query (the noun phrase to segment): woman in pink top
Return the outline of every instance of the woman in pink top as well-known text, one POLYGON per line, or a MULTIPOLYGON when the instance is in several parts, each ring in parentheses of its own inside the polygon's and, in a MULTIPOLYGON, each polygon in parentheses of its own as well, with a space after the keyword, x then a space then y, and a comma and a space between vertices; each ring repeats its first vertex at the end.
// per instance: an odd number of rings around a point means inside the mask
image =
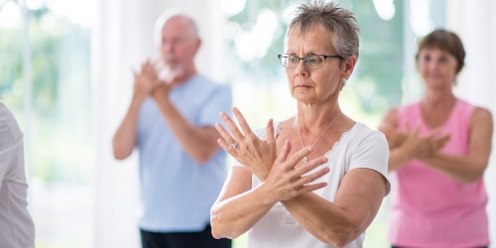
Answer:
POLYGON ((488 221, 486 210, 487 196, 484 188, 483 175, 488 163, 491 147, 492 130, 493 126, 491 113, 486 109, 474 106, 456 97, 453 93, 456 77, 463 67, 465 52, 460 39, 456 34, 443 30, 436 30, 425 37, 420 43, 416 59, 419 72, 425 84, 425 92, 419 102, 391 109, 385 116, 380 128, 386 135, 390 148, 389 169, 392 173, 391 219, 389 237, 393 247, 466 248, 489 246, 488 221))

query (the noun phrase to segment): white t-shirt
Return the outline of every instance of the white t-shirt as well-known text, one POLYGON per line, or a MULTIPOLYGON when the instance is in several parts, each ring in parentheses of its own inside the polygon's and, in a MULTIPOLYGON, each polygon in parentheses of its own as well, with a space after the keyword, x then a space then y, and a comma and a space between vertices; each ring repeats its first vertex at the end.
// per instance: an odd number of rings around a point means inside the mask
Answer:
MULTIPOLYGON (((350 130, 343 134, 341 138, 326 155, 329 161, 316 169, 328 166, 331 171, 314 182, 326 181, 329 185, 313 192, 332 202, 343 177, 350 170, 357 168, 367 168, 376 171, 388 179, 388 161, 389 151, 386 139, 382 133, 370 129, 362 123, 356 123, 350 130)), ((248 239, 248 247, 251 248, 300 248, 304 247, 321 248, 334 247, 320 241, 302 227, 291 215, 284 207, 281 203, 276 203, 268 213, 264 216, 249 230, 248 239)), ((344 247, 349 248, 355 248, 362 247, 364 239, 365 233, 363 233, 356 239, 344 247)), ((266 139, 266 129, 261 129, 256 131, 257 136, 262 139, 266 139)), ((255 176, 252 177, 252 186, 255 187, 262 182, 255 176)), ((276 129, 276 134, 281 122, 275 123, 276 129)), ((388 185, 387 194, 389 191, 389 181, 388 185)))
POLYGON ((27 186, 24 166, 23 135, 14 117, 5 105, 0 102, 0 198, 0 247, 11 248, 27 248, 34 247, 34 225, 30 215, 27 209, 27 186))

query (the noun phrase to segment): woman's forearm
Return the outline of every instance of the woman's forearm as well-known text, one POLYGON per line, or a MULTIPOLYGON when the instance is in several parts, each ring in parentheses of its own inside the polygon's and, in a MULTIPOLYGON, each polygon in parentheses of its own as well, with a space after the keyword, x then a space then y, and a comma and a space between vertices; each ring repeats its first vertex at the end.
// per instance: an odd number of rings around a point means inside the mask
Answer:
POLYGON ((388 171, 390 172, 395 170, 399 168, 411 160, 411 157, 407 156, 405 152, 400 148, 402 147, 396 147, 398 148, 391 149, 388 161, 388 171))
POLYGON ((260 185, 259 186, 243 193, 216 203, 212 206, 211 215, 212 235, 216 238, 228 238, 233 239, 241 235, 247 231, 257 223, 271 208, 276 202, 272 201, 266 197, 265 198, 260 185))
POLYGON ((481 159, 458 156, 447 154, 441 153, 437 153, 437 154, 421 159, 420 160, 433 168, 454 179, 461 182, 470 183, 474 182, 478 180, 482 177, 485 170, 487 166, 487 159, 481 159))
POLYGON ((313 193, 308 193, 282 202, 285 207, 298 222, 301 226, 318 239, 325 243, 332 244, 337 247, 343 247, 354 240, 363 233, 373 220, 378 211, 386 191, 387 180, 378 173, 368 169, 354 169, 349 171, 343 180, 335 197, 332 202, 313 193))

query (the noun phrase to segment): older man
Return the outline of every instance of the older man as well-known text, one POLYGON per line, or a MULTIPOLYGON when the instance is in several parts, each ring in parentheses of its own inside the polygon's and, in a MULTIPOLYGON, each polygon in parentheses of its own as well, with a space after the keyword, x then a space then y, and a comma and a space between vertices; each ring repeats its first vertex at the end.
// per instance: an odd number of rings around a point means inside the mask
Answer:
POLYGON ((214 127, 215 123, 220 122, 219 113, 230 110, 232 99, 230 87, 216 83, 198 74, 194 62, 194 58, 201 44, 196 24, 191 18, 183 14, 171 13, 162 16, 157 22, 157 34, 160 54, 159 59, 146 61, 139 72, 135 72, 134 93, 128 110, 113 139, 113 148, 115 159, 125 159, 132 153, 134 146, 139 149, 141 195, 143 211, 140 222, 142 244, 144 248, 167 247, 179 248, 184 247, 192 248, 197 247, 231 247, 231 241, 227 239, 217 240, 212 237, 209 220, 209 210, 219 193, 226 177, 226 153, 215 143, 220 136, 214 127))

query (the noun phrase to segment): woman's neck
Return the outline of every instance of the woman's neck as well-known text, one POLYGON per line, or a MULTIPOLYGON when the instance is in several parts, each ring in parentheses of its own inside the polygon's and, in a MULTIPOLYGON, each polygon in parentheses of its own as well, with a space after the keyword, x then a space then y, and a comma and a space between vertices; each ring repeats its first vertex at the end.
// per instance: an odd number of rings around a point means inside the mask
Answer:
POLYGON ((426 92, 426 93, 422 99, 421 102, 425 107, 436 109, 440 109, 451 108, 455 103, 457 99, 451 91, 447 92, 426 92))

